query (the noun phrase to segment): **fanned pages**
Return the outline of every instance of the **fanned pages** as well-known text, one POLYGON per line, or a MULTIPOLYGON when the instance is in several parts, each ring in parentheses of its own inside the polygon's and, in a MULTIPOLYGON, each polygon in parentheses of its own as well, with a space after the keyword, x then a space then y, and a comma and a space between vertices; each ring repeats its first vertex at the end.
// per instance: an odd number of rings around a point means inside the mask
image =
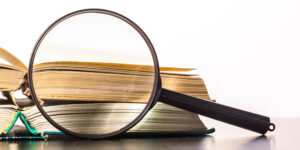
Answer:
MULTIPOLYGON (((83 66, 78 62, 55 62, 53 63, 46 63, 37 65, 34 69, 34 80, 36 92, 40 99, 71 100, 111 102, 147 102, 148 98, 144 98, 150 95, 144 93, 151 93, 153 83, 148 81, 153 80, 153 72, 149 71, 150 66, 133 65, 125 64, 101 63, 92 63, 82 62, 83 66), (120 91, 131 92, 130 94, 120 96, 120 91), (134 84, 132 82, 136 83, 128 89, 126 85, 134 84)), ((207 92, 202 79, 199 77, 187 74, 173 73, 169 71, 187 71, 191 69, 177 68, 160 68, 163 72, 161 73, 163 88, 172 88, 173 90, 182 92, 188 95, 209 99, 207 92)))

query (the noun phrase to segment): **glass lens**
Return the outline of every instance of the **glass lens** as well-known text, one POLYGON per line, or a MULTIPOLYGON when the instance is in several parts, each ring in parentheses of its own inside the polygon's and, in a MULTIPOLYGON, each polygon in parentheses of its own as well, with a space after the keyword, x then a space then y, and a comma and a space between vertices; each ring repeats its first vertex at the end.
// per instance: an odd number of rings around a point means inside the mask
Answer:
MULTIPOLYGON (((119 130, 127 125, 131 122, 142 112, 150 98, 153 89, 155 76, 154 68, 154 64, 151 53, 146 43, 140 34, 130 25, 117 17, 111 15, 92 12, 94 13, 84 13, 75 15, 57 23, 43 38, 37 50, 33 65, 32 81, 37 98, 48 116, 58 124, 66 129, 79 134, 107 134, 119 130)), ((34 127, 40 132, 53 131, 58 130, 48 123, 42 116, 38 114, 38 109, 29 109, 25 114, 34 127)))

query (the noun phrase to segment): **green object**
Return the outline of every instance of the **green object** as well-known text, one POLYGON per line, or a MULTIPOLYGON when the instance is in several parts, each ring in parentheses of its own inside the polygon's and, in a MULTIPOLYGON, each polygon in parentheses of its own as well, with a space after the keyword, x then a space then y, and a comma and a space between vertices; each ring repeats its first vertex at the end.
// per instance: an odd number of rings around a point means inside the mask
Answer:
POLYGON ((20 117, 23 122, 28 130, 34 135, 37 135, 38 134, 36 129, 34 127, 30 126, 30 125, 27 120, 22 113, 23 112, 18 111, 15 116, 12 122, 8 128, 4 131, 4 134, 6 134, 12 129, 16 122, 19 117, 20 117))

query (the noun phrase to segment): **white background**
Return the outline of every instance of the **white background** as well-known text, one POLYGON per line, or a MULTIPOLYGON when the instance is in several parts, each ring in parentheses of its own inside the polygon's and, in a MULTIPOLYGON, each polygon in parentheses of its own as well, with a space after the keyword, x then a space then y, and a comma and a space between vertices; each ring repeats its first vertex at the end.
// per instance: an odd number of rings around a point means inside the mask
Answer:
POLYGON ((121 13, 134 21, 147 33, 156 49, 161 66, 194 67, 206 83, 211 98, 215 99, 220 103, 226 104, 275 117, 295 117, 300 116, 300 73, 299 69, 300 63, 300 2, 287 0, 283 1, 270 0, 266 1, 261 0, 255 1, 180 1, 158 1, 152 0, 147 2, 143 1, 108 1, 104 2, 99 0, 91 1, 53 1, 6 1, 0 3, 0 46, 8 50, 28 65, 31 53, 36 42, 43 31, 53 22, 60 17, 75 10, 89 8, 100 8, 112 10, 121 13))

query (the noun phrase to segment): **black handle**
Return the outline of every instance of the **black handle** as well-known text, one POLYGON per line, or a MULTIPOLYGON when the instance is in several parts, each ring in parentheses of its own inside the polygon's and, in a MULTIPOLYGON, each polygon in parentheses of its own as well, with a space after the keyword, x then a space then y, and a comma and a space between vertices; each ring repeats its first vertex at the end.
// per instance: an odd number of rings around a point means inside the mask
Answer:
POLYGON ((268 117, 253 113, 234 108, 205 100, 186 95, 165 89, 162 89, 161 94, 158 101, 180 108, 205 116, 221 121, 240 127, 259 133, 264 134, 268 131, 272 131, 275 130, 275 125, 272 123, 270 123, 270 118, 268 117))

